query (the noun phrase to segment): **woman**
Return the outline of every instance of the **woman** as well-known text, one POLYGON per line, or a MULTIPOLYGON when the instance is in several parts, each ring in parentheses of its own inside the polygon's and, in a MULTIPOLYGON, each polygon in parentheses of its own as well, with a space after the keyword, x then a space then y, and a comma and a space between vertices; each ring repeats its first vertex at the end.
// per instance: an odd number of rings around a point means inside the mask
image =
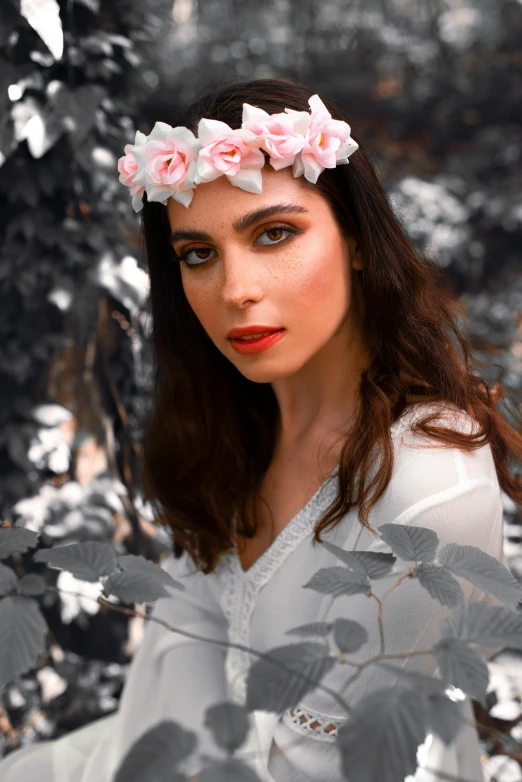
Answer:
MULTIPOLYGON (((495 410, 498 397, 470 367, 470 347, 456 328, 454 304, 439 280, 436 264, 418 257, 392 210, 363 148, 359 148, 341 111, 303 86, 280 80, 254 80, 204 95, 186 112, 177 129, 159 124, 150 138, 139 133, 120 161, 120 180, 129 186, 135 210, 141 210, 150 276, 154 343, 158 367, 156 398, 144 446, 143 486, 158 510, 158 520, 173 530, 175 556, 165 566, 186 588, 156 602, 152 615, 180 629, 223 642, 236 642, 263 651, 300 640, 287 631, 310 622, 347 617, 367 627, 368 642, 349 659, 359 663, 381 651, 376 606, 363 595, 337 598, 303 587, 320 568, 339 565, 339 560, 320 542, 327 541, 348 550, 390 551, 375 531, 388 521, 435 529, 441 543, 474 544, 503 562, 501 488, 519 504, 522 500, 522 483, 508 472, 509 459, 522 457, 522 436, 495 410), (248 340, 261 331, 272 335, 248 340)), ((182 636, 151 621, 129 671, 118 712, 54 741, 17 751, 0 763, 1 782, 109 782, 129 748, 155 723, 167 717, 198 733, 200 753, 223 758, 204 722, 206 708, 223 700, 245 703, 248 655, 182 636)), ((255 710, 247 741, 237 752, 264 780, 336 782, 350 777, 334 739, 347 714, 318 688, 283 714, 255 710)), ((384 612, 384 640, 389 653, 429 649, 438 640, 440 623, 449 613, 413 580, 388 595, 384 612)), ((481 778, 480 747, 475 729, 466 725, 449 748, 434 736, 424 744, 424 766, 478 782, 481 778)), ((344 694, 352 706, 366 695, 400 680, 387 669, 370 665, 344 694)), ((399 667, 435 675, 435 658, 421 655, 394 661, 399 667)), ((338 693, 353 669, 338 665, 321 681, 338 693)), ((181 768, 196 776, 206 763, 194 752, 181 768)), ((463 581, 466 600, 485 600, 484 593, 463 581)), ((379 596, 398 580, 396 572, 378 581, 379 596)), ((437 779, 419 767, 415 781, 437 779)), ((470 700, 464 700, 465 717, 473 719, 470 700)))

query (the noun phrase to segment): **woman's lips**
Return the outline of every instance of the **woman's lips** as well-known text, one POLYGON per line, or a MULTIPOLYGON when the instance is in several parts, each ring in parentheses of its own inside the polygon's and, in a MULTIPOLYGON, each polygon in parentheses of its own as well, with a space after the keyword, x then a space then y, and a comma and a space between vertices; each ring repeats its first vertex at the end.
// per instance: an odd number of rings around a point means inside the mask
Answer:
POLYGON ((265 350, 270 347, 284 336, 286 329, 283 328, 266 335, 246 340, 236 338, 230 340, 233 347, 238 353, 245 355, 256 353, 265 350))

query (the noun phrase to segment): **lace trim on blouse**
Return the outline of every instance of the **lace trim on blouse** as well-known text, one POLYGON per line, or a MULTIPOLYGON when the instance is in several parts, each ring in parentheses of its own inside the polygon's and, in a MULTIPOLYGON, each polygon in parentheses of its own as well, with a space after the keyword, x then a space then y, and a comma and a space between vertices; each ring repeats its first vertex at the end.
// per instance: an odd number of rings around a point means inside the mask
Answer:
POLYGON ((334 741, 339 729, 346 720, 341 718, 333 719, 330 716, 317 711, 311 711, 296 707, 295 708, 286 710, 282 716, 282 721, 291 729, 301 735, 323 741, 334 741))
MULTIPOLYGON (((228 638, 230 642, 249 646, 249 637, 250 621, 258 593, 292 552, 312 530, 317 518, 317 512, 330 505, 331 499, 325 491, 326 487, 331 485, 328 479, 302 509, 283 529, 268 548, 247 571, 243 571, 237 553, 228 554, 230 569, 227 583, 222 594, 222 609, 228 621, 228 638)), ((249 653, 228 646, 226 664, 227 675, 231 690, 231 698, 244 706, 246 695, 246 676, 250 666, 249 653)))
MULTIPOLYGON (((337 466, 330 476, 317 491, 310 500, 283 529, 271 544, 247 571, 243 571, 237 551, 227 553, 221 557, 222 566, 226 571, 226 583, 221 596, 221 606, 229 625, 228 634, 229 643, 235 643, 248 646, 251 615, 255 606, 257 595, 289 556, 306 537, 313 532, 319 514, 331 504, 330 487, 338 470, 337 466)), ((249 654, 239 649, 228 647, 225 666, 232 700, 244 706, 246 699, 246 680, 250 664, 249 654)), ((439 403, 418 404, 406 409, 401 416, 389 429, 393 438, 408 429, 413 419, 439 403)), ((305 728, 308 736, 309 729, 305 728)))

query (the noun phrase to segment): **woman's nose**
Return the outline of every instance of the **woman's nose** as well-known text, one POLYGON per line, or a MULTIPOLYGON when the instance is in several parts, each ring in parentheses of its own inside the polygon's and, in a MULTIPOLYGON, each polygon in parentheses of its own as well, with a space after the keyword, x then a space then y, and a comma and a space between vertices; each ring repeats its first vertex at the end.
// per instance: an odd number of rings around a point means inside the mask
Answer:
POLYGON ((258 301, 262 298, 263 291, 258 272, 255 268, 254 261, 247 258, 243 255, 242 257, 237 257, 233 259, 229 258, 223 263, 223 277, 221 285, 221 297, 226 307, 233 308, 240 308, 249 302, 258 301))

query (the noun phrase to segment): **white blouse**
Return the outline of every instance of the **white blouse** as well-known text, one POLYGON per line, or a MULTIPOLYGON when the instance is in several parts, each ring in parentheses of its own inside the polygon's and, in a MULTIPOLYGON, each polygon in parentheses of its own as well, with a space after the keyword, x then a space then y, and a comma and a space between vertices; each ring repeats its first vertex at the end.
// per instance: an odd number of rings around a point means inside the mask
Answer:
MULTIPOLYGON (((156 601, 152 614, 171 625, 207 637, 246 645, 262 652, 305 639, 286 634, 289 629, 314 621, 332 622, 339 617, 350 618, 366 627, 369 641, 349 659, 359 663, 380 652, 376 602, 363 595, 333 597, 302 587, 321 568, 339 565, 339 560, 319 544, 312 545, 314 526, 335 495, 337 468, 251 567, 244 572, 236 551, 223 555, 214 573, 204 575, 185 552, 179 560, 170 555, 163 567, 186 587, 156 601)), ((55 740, 41 742, 16 750, 0 762, 0 782, 110 782, 124 755, 142 734, 162 719, 171 719, 198 733, 199 746, 180 768, 192 775, 204 768, 199 752, 222 759, 226 758, 203 723, 206 708, 225 699, 244 704, 249 654, 190 639, 149 621, 140 645, 132 660, 117 711, 55 740)), ((455 447, 444 447, 410 431, 410 423, 434 407, 436 403, 411 406, 392 427, 395 461, 391 483, 370 513, 369 522, 375 530, 383 523, 414 524, 435 530, 442 544, 476 545, 504 564, 502 499, 489 444, 468 453, 455 447)), ((235 753, 252 767, 264 782, 342 782, 343 778, 335 737, 346 716, 331 696, 316 688, 293 709, 280 714, 263 711, 250 712, 251 726, 246 743, 235 753)), ((384 637, 388 654, 428 649, 439 639, 440 623, 452 610, 439 604, 414 580, 408 580, 388 596, 384 608, 384 637)), ((476 782, 482 782, 481 751, 475 728, 463 726, 453 746, 447 747, 436 737, 429 737, 418 753, 419 768, 404 782, 435 782, 438 777, 421 770, 423 765, 476 782)), ((361 525, 353 508, 334 529, 323 533, 323 538, 347 550, 391 552, 389 546, 361 525)), ((344 695, 351 705, 382 686, 392 686, 399 677, 378 666, 369 666, 344 695)), ((429 675, 439 673, 434 657, 422 655, 394 661, 395 665, 429 675)), ((436 406, 453 428, 471 432, 471 418, 451 405, 436 406)), ((337 693, 354 669, 336 664, 321 683, 337 693)), ((397 562, 391 574, 375 583, 377 595, 383 595, 406 567, 397 562)), ((460 580, 466 599, 496 603, 466 581, 460 580)), ((467 697, 463 705, 466 718, 473 721, 472 704, 467 697)))

